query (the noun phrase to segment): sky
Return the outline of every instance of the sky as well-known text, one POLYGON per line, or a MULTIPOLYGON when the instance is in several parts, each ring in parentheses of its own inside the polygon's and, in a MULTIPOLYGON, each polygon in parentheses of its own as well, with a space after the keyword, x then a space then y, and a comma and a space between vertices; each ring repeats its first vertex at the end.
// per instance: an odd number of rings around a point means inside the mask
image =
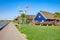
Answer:
POLYGON ((16 17, 20 15, 18 10, 23 10, 24 14, 25 13, 25 9, 27 12, 26 14, 31 15, 36 15, 40 10, 45 11, 47 11, 51 13, 58 12, 60 12, 60 0, 0 0, 0 20, 12 20, 16 18, 16 17), (26 9, 26 7, 27 6, 29 6, 29 9, 26 9))

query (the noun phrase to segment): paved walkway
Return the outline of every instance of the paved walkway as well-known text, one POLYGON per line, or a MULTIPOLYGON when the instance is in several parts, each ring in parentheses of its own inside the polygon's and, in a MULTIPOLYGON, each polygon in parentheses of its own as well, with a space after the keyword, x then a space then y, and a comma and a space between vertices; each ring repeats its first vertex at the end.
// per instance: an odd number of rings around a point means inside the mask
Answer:
POLYGON ((25 37, 23 37, 21 33, 17 30, 14 24, 10 23, 8 25, 0 31, 0 40, 26 40, 25 37))

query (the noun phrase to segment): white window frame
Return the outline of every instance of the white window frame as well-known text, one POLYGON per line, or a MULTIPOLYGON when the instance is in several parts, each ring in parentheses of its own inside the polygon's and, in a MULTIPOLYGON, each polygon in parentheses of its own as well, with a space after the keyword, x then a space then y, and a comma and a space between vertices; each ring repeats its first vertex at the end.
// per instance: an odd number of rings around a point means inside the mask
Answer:
POLYGON ((38 22, 38 20, 35 21, 38 22))
POLYGON ((41 16, 37 16, 40 18, 41 18, 41 16))
POLYGON ((44 20, 41 21, 44 22, 44 20))

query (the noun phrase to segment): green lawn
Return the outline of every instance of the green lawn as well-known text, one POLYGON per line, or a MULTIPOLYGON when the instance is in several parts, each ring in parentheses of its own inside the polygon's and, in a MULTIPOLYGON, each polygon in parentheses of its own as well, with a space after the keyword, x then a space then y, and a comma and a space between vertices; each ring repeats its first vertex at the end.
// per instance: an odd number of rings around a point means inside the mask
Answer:
POLYGON ((60 40, 60 27, 58 26, 44 26, 34 25, 30 25, 27 24, 23 25, 17 26, 18 30, 22 33, 26 34, 27 35, 27 39, 30 40, 60 40))

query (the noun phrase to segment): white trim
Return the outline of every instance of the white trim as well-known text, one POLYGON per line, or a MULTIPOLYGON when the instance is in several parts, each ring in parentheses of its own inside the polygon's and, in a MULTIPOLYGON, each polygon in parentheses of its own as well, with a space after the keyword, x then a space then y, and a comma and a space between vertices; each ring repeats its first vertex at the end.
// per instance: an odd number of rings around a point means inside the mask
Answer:
POLYGON ((47 19, 42 13, 43 12, 39 12, 43 17, 47 19))

